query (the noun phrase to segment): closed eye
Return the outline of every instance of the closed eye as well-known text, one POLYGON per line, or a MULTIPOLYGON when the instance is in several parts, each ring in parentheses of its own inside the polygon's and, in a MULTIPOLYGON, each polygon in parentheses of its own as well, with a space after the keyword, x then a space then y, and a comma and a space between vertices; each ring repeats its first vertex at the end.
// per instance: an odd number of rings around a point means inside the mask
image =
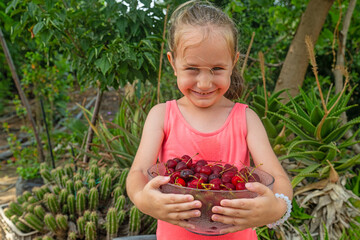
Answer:
POLYGON ((186 70, 194 71, 198 70, 198 68, 192 67, 187 67, 186 70))
POLYGON ((216 67, 212 68, 213 71, 224 70, 224 68, 220 67, 216 67))

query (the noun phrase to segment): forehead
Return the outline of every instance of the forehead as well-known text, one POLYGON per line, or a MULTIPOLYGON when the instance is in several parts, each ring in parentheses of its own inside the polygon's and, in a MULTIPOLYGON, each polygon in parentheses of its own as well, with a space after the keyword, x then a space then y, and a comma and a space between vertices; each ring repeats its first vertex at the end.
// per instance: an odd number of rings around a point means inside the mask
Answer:
POLYGON ((190 51, 198 50, 202 48, 207 48, 208 52, 212 52, 216 49, 220 49, 225 53, 229 53, 232 57, 232 51, 233 47, 231 43, 232 42, 231 35, 227 28, 222 27, 208 26, 193 26, 187 25, 183 26, 179 33, 177 48, 174 54, 180 56, 185 56, 190 51))

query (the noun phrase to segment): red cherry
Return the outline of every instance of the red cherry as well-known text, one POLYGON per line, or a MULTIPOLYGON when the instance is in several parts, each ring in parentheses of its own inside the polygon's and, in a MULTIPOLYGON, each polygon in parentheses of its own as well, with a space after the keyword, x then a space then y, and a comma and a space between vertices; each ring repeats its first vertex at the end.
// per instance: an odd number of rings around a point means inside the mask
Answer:
POLYGON ((190 156, 185 154, 186 155, 184 155, 180 158, 185 161, 189 160, 190 159, 192 158, 190 156))
POLYGON ((215 165, 211 166, 211 168, 212 172, 218 174, 222 171, 223 171, 223 167, 219 165, 215 165))
POLYGON ((232 178, 235 176, 235 172, 231 171, 229 171, 225 172, 222 176, 221 179, 223 183, 231 183, 232 178))
POLYGON ((237 172, 238 170, 236 166, 232 165, 227 163, 227 164, 224 165, 224 170, 227 171, 232 171, 237 172))
POLYGON ((209 183, 214 184, 221 184, 222 183, 220 178, 214 178, 216 179, 211 179, 213 180, 209 181, 209 183))
POLYGON ((175 170, 178 171, 188 168, 187 167, 187 166, 185 162, 180 162, 176 165, 175 170))
POLYGON ((178 178, 175 179, 175 184, 181 186, 186 186, 186 183, 184 179, 178 177, 178 178))
POLYGON ((209 183, 209 189, 212 190, 220 190, 220 184, 215 182, 216 183, 209 183))
POLYGON ((246 189, 245 184, 247 183, 243 182, 240 182, 236 184, 236 190, 245 190, 246 189))
POLYGON ((204 180, 204 182, 208 182, 209 176, 208 175, 203 173, 199 173, 200 177, 198 177, 204 180))
POLYGON ((209 163, 205 160, 200 160, 196 162, 196 165, 199 166, 204 166, 208 164, 209 163))
POLYGON ((249 168, 244 167, 246 168, 243 168, 239 170, 239 175, 246 179, 247 177, 250 173, 248 169, 249 168))
POLYGON ((175 182, 176 178, 179 178, 180 176, 180 172, 173 172, 170 176, 170 182, 173 183, 175 182))
POLYGON ((236 186, 237 184, 241 182, 245 182, 243 178, 238 175, 235 175, 233 178, 232 176, 231 183, 236 186))
POLYGON ((204 181, 204 180, 200 178, 201 179, 194 179, 189 182, 190 185, 195 185, 195 188, 201 189, 204 187, 200 184, 205 182, 204 181))
POLYGON ((192 170, 188 169, 183 169, 182 171, 181 169, 180 175, 183 179, 187 179, 188 178, 192 175, 194 175, 194 172, 192 170))
POLYGON ((178 163, 182 161, 180 158, 175 158, 172 160, 174 160, 178 163))
POLYGON ((251 173, 248 177, 248 182, 260 182, 260 177, 255 173, 251 173))
POLYGON ((195 167, 195 172, 200 173, 200 172, 202 168, 202 166, 196 164, 195 167))
POLYGON ((219 186, 221 186, 221 190, 235 190, 236 189, 234 185, 233 184, 229 182, 230 183, 224 183, 219 186))
POLYGON ((220 175, 215 173, 211 173, 213 174, 209 175, 208 180, 210 181, 217 178, 220 178, 220 175))
POLYGON ((203 174, 209 175, 213 172, 212 171, 210 167, 211 166, 202 166, 200 170, 200 173, 205 173, 203 174))
POLYGON ((169 159, 166 163, 167 168, 175 168, 177 164, 177 162, 175 160, 171 159, 169 159))

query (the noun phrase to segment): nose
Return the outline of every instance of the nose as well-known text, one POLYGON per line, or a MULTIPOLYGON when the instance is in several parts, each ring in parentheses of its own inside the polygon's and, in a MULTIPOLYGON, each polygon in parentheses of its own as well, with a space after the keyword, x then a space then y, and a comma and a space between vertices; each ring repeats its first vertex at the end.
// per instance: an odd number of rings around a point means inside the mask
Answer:
POLYGON ((212 86, 213 73, 212 73, 211 69, 202 69, 198 75, 197 78, 197 87, 200 89, 207 90, 205 89, 210 89, 212 86))

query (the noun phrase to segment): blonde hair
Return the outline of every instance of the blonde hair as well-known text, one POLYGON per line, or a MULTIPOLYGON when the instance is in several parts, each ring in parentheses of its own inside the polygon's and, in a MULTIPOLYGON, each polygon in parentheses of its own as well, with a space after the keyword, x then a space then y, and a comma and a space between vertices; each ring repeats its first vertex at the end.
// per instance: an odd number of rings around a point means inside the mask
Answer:
MULTIPOLYGON (((174 11, 170 19, 170 24, 168 36, 168 42, 169 50, 174 53, 174 58, 176 55, 176 51, 178 47, 180 39, 183 33, 184 26, 205 27, 215 27, 223 29, 223 34, 227 42, 233 60, 234 60, 238 51, 238 32, 235 23, 220 9, 214 6, 210 3, 206 1, 193 0, 182 4, 174 11)), ((228 90, 224 96, 230 99, 235 99, 241 96, 243 88, 243 80, 235 64, 231 77, 231 84, 228 90)), ((207 29, 206 35, 210 29, 207 29)))

